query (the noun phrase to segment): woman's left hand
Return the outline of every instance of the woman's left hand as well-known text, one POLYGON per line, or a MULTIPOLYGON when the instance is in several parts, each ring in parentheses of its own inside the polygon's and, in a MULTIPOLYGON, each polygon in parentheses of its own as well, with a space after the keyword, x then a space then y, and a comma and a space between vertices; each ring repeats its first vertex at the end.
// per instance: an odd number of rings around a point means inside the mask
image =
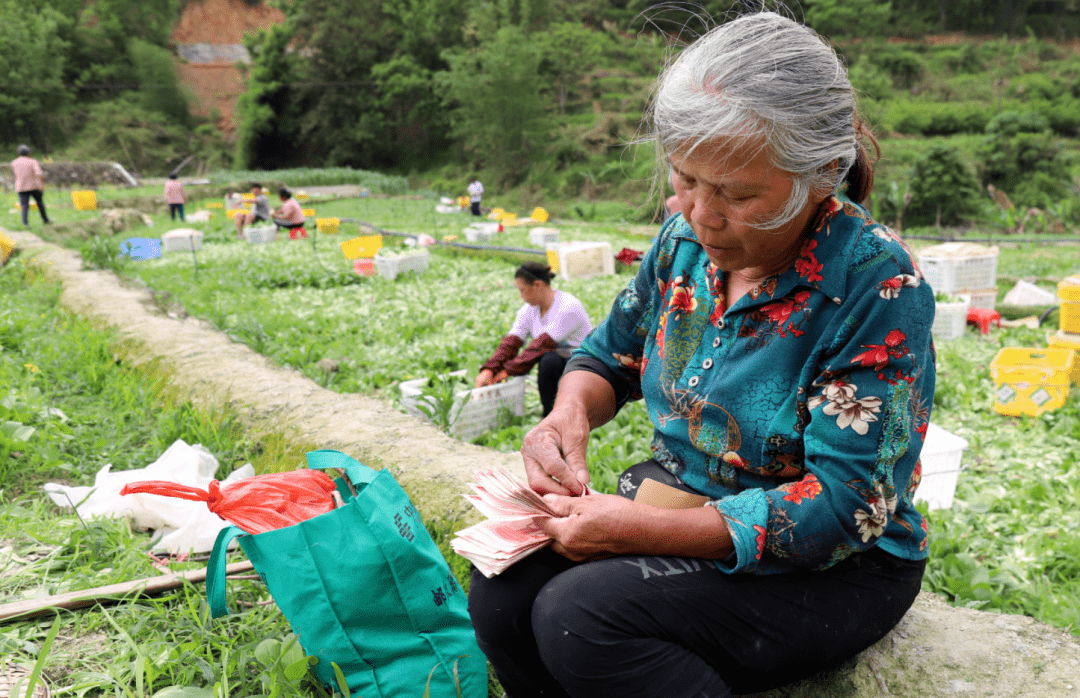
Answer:
POLYGON ((492 381, 494 383, 501 383, 507 380, 509 376, 508 372, 505 370, 501 370, 497 373, 496 373, 492 381))
POLYGON ((631 552, 630 544, 636 537, 635 532, 644 520, 646 507, 620 496, 595 493, 582 496, 543 495, 545 502, 558 514, 559 518, 538 518, 537 523, 554 541, 551 548, 559 554, 578 562, 631 552))

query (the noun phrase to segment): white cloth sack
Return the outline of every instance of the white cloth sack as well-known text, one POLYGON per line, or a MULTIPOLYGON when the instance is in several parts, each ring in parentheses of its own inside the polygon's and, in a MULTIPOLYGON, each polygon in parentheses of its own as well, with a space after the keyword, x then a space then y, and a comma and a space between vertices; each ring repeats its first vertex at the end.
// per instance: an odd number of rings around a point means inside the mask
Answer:
MULTIPOLYGON (((51 482, 43 487, 54 503, 61 507, 74 508, 80 518, 89 519, 96 517, 126 517, 133 529, 141 531, 154 530, 155 540, 152 551, 175 553, 198 553, 211 551, 218 532, 229 524, 209 510, 206 503, 143 493, 121 496, 120 491, 126 484, 151 480, 163 480, 206 490, 220 465, 215 457, 200 445, 191 446, 179 438, 153 463, 142 469, 113 472, 109 463, 96 473, 94 486, 70 487, 51 482)), ((254 468, 247 463, 229 475, 221 484, 225 485, 254 475, 254 468)))

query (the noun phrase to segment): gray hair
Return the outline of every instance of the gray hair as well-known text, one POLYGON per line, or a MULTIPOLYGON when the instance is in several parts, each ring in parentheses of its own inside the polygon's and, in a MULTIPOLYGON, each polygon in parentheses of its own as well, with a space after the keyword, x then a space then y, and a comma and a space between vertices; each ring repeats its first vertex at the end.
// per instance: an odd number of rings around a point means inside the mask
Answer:
POLYGON ((711 30, 683 51, 661 74, 650 109, 651 130, 664 171, 668 168, 667 156, 676 153, 688 154, 703 144, 733 139, 750 144, 763 142, 775 167, 795 175, 795 185, 786 207, 768 221, 746 221, 756 229, 778 228, 798 215, 812 191, 837 192, 859 155, 854 94, 844 66, 834 50, 813 30, 771 11, 745 15, 711 30))
POLYGON ((22 144, 17 147, 17 155, 22 156, 29 156, 31 153, 31 149, 28 145, 22 144))

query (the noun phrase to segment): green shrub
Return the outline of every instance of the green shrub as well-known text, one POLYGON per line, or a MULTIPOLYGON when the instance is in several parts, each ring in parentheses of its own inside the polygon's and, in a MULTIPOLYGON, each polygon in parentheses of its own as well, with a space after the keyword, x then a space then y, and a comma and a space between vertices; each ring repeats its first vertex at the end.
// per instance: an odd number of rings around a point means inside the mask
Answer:
POLYGON ((1066 197, 1069 178, 1069 160, 1055 139, 1047 118, 1034 111, 1006 111, 994 118, 986 127, 986 137, 977 152, 983 163, 982 184, 991 184, 1007 193, 1014 204, 1020 208, 1035 207, 1044 208, 1066 197))
POLYGON ((917 160, 912 170, 909 187, 911 199, 904 214, 904 221, 911 225, 957 225, 967 221, 979 211, 976 199, 979 193, 978 181, 956 149, 945 145, 937 145, 917 160))
POLYGON ((905 99, 898 99, 886 103, 884 119, 886 126, 895 131, 902 133, 930 136, 983 132, 993 115, 993 107, 981 102, 960 102, 956 103, 916 101, 905 99))
POLYGON ((895 86, 900 89, 909 89, 922 79, 925 73, 925 65, 923 59, 917 54, 909 50, 886 44, 880 50, 872 53, 867 56, 871 61, 889 74, 895 86))
POLYGON ((893 92, 891 76, 879 66, 864 59, 854 65, 849 71, 849 78, 853 86, 858 92, 874 99, 880 100, 888 98, 893 92))

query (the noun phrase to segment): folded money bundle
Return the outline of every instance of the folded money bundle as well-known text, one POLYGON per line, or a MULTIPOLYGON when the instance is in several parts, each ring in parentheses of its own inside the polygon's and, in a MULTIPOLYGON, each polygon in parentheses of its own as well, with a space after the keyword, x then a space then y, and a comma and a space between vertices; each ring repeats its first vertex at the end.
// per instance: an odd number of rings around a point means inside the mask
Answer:
MULTIPOLYGON (((537 519, 557 516, 539 495, 503 467, 478 471, 474 476, 477 484, 469 484, 476 494, 463 495, 489 519, 457 532, 451 544, 454 551, 472 562, 482 574, 489 578, 499 574, 519 560, 550 544, 552 540, 536 523, 537 519)), ((586 486, 585 494, 590 493, 586 486)))

